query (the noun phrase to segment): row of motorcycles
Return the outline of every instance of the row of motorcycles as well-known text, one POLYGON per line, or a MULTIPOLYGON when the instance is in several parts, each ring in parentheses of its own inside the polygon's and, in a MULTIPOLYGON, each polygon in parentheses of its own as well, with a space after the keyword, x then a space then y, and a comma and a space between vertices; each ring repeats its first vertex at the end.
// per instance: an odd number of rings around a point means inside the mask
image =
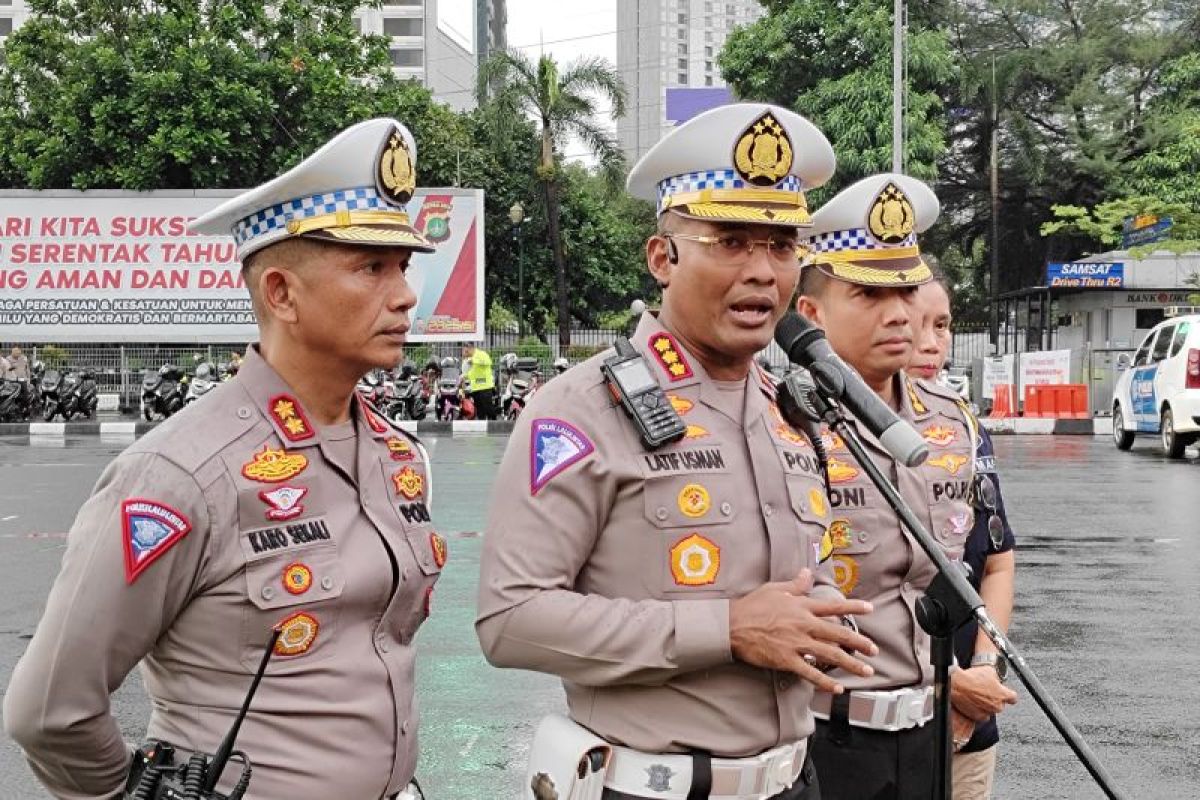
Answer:
POLYGON ((31 379, 0 379, 0 422, 26 421, 39 416, 48 423, 60 415, 65 421, 79 417, 89 419, 95 418, 98 402, 98 387, 94 371, 87 369, 47 369, 42 361, 34 361, 31 365, 31 379))
POLYGON ((232 379, 238 370, 238 365, 230 361, 217 364, 202 360, 196 365, 194 373, 190 375, 174 364, 164 364, 157 370, 146 370, 142 386, 141 409, 144 420, 166 419, 209 393, 220 383, 232 379))
MULTIPOLYGON (((359 382, 359 393, 385 416, 396 421, 425 419, 431 408, 435 419, 445 421, 477 418, 473 400, 466 388, 466 380, 458 358, 446 357, 441 359, 431 358, 418 374, 415 364, 407 362, 394 371, 378 369, 370 372, 359 382)), ((507 353, 499 361, 499 415, 501 419, 515 420, 543 382, 536 358, 507 353)), ((566 358, 559 358, 553 363, 554 374, 560 374, 570 367, 566 358)))

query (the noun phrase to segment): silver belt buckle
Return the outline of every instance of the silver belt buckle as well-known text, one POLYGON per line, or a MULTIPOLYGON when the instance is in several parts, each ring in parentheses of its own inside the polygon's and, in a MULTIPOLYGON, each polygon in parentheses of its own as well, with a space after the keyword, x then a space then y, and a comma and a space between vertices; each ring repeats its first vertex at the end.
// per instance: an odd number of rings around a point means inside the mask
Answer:
POLYGON ((902 728, 913 728, 924 722, 925 691, 911 691, 896 699, 900 700, 897 712, 897 725, 902 728))

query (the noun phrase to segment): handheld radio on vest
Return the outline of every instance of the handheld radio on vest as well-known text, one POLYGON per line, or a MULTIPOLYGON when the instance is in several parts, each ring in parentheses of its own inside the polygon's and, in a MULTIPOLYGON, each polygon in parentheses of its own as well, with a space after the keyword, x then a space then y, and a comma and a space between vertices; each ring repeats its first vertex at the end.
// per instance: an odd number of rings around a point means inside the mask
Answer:
POLYGON ((626 337, 618 337, 615 342, 616 354, 600 366, 610 392, 637 427, 641 443, 650 450, 681 440, 686 433, 686 426, 659 385, 643 356, 637 352, 626 337))

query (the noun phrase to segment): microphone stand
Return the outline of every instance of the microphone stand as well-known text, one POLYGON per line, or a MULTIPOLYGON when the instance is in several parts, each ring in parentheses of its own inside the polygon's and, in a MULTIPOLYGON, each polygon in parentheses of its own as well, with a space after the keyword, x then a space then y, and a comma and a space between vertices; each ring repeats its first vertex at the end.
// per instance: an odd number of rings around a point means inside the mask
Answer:
MULTIPOLYGON (((1012 667, 1036 702, 1101 789, 1110 800, 1124 800, 1106 771, 1082 737, 1024 659, 990 617, 982 600, 961 569, 952 564, 869 454, 855 428, 850 424, 833 398, 826 396, 818 381, 806 398, 792 397, 793 403, 778 403, 784 413, 809 405, 826 425, 840 436, 855 459, 866 471, 905 527, 936 566, 939 573, 918 605, 918 621, 933 638, 932 658, 935 668, 936 713, 943 717, 938 732, 937 772, 934 776, 934 800, 950 799, 950 766, 948 670, 952 655, 950 636, 956 628, 972 616, 1012 667)), ((779 392, 791 394, 792 382, 786 380, 779 385, 779 392)))

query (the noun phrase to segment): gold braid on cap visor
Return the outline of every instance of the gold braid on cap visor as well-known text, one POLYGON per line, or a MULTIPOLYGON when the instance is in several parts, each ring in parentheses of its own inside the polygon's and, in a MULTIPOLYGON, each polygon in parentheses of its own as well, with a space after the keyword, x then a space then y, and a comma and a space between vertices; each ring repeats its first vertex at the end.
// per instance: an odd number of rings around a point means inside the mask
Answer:
MULTIPOLYGON (((888 251, 845 251, 837 253, 825 253, 807 260, 802 266, 806 268, 815 267, 826 273, 849 282, 866 285, 897 286, 915 285, 927 282, 933 277, 932 272, 926 263, 922 260, 912 267, 903 269, 870 267, 864 266, 844 258, 833 259, 829 256, 847 256, 850 252, 861 253, 888 252, 888 258, 905 258, 905 255, 888 251), (905 276, 900 280, 896 279, 901 275, 905 276)), ((912 256, 921 259, 915 247, 901 250, 913 250, 912 256)), ((883 256, 876 255, 869 258, 860 260, 880 260, 883 256)))
POLYGON ((660 212, 675 209, 696 217, 724 220, 799 225, 811 225, 811 219, 803 192, 765 189, 733 188, 729 189, 709 189, 687 192, 681 192, 664 196, 660 202, 660 212), (744 203, 768 203, 778 207, 764 208, 754 206, 738 205, 744 203))
POLYGON ((409 216, 405 213, 397 211, 365 210, 342 210, 301 219, 290 220, 287 224, 287 232, 292 235, 299 235, 315 231, 348 227, 362 225, 381 224, 410 227, 409 216))

